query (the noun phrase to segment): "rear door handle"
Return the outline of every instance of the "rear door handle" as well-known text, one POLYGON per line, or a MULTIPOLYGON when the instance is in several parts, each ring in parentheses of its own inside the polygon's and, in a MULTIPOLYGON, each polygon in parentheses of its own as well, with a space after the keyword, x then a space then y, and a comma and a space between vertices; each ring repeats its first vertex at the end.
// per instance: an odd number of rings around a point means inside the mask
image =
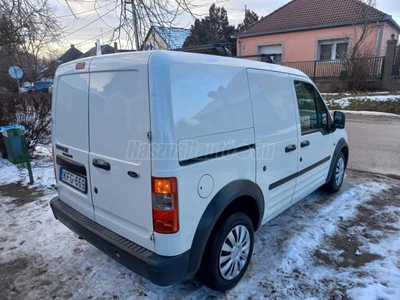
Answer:
POLYGON ((106 161, 101 159, 93 159, 92 162, 93 166, 109 171, 111 168, 110 164, 106 161))
POLYGON ((307 139, 306 141, 301 142, 301 148, 302 148, 306 147, 310 145, 310 143, 307 139))
POLYGON ((285 151, 286 153, 296 150, 296 145, 292 144, 290 145, 288 145, 285 149, 285 151))

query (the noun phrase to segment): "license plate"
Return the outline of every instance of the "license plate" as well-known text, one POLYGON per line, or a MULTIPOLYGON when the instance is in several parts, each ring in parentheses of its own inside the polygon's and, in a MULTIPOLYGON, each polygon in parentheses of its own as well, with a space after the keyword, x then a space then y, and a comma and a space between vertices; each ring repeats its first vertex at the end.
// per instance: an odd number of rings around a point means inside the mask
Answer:
POLYGON ((60 180, 65 183, 83 192, 84 193, 86 193, 86 178, 83 177, 68 171, 62 168, 60 168, 60 180))

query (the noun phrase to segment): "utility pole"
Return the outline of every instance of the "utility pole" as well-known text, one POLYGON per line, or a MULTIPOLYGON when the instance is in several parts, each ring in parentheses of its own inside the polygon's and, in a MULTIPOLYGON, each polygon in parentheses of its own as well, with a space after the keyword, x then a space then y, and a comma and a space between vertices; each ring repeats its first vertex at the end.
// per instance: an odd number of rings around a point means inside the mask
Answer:
MULTIPOLYGON (((138 51, 140 50, 139 47, 138 28, 137 17, 136 10, 136 6, 134 0, 130 0, 131 8, 132 9, 133 23, 134 35, 136 50, 138 51)), ((130 2, 125 2, 128 3, 130 2)))

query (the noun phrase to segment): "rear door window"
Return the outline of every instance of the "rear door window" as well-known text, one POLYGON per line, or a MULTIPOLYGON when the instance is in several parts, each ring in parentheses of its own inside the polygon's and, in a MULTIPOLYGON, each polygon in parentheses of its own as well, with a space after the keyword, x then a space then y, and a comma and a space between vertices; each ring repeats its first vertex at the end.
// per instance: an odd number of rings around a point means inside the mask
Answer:
POLYGON ((55 102, 55 115, 57 119, 56 128, 57 142, 72 147, 82 150, 88 151, 89 147, 88 140, 88 89, 89 75, 85 73, 81 74, 75 74, 60 76, 58 81, 57 96, 58 101, 55 102))

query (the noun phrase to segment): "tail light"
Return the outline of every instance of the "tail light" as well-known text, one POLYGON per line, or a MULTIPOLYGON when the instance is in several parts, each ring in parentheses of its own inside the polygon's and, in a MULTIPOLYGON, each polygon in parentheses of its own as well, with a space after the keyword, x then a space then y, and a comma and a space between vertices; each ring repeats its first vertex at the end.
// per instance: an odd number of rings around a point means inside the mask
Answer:
POLYGON ((176 178, 158 178, 152 177, 152 202, 153 224, 153 228, 155 232, 160 233, 166 234, 171 233, 176 233, 179 229, 178 208, 177 182, 176 178))

